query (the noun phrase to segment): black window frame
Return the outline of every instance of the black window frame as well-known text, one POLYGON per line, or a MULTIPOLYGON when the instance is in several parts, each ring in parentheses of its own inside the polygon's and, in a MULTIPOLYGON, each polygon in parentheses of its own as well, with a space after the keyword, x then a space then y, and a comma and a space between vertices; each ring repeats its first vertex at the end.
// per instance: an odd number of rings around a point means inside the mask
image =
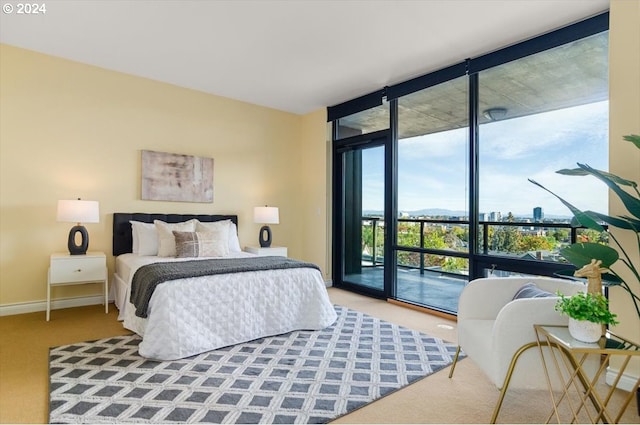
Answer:
MULTIPOLYGON (((445 82, 466 75, 469 79, 469 171, 469 280, 484 277, 485 270, 494 269, 529 274, 552 276, 560 270, 567 269, 567 265, 548 261, 532 260, 497 256, 478 252, 479 222, 479 119, 479 89, 478 72, 542 52, 609 30, 609 11, 587 19, 475 58, 468 58, 463 61, 395 85, 386 87, 345 102, 327 108, 327 121, 336 124, 339 119, 380 105, 385 101, 390 103, 391 112, 389 130, 392 136, 390 157, 397 158, 398 129, 397 114, 397 99, 401 97, 445 82)), ((338 134, 334 130, 332 141, 335 150, 339 143, 338 134)), ((392 231, 391 240, 396 241, 396 226, 389 226, 392 231)), ((397 201, 390 213, 397 218, 397 201)), ((394 198, 397 196, 397 188, 393 187, 394 198)), ((336 236, 334 220, 333 236, 336 236)), ((394 242, 393 252, 397 249, 394 242)), ((334 256, 334 261, 340 260, 334 256)))

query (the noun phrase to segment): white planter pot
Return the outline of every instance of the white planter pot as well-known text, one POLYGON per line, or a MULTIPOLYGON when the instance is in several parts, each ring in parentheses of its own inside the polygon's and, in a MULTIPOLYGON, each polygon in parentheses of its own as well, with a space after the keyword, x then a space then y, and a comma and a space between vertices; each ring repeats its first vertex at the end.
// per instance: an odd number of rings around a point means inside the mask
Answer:
POLYGON ((603 334, 603 328, 602 324, 581 320, 580 321, 569 317, 568 329, 571 336, 578 341, 589 343, 594 343, 598 341, 603 334))

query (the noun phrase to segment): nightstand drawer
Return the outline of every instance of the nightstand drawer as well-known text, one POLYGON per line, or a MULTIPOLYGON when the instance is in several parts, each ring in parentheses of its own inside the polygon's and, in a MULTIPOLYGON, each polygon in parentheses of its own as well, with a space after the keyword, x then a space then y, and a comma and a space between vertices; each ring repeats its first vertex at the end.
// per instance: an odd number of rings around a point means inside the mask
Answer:
POLYGON ((85 257, 76 259, 72 258, 58 259, 51 261, 51 268, 50 272, 51 284, 66 282, 78 282, 101 281, 106 279, 105 258, 95 257, 96 258, 85 257))
POLYGON ((287 257, 287 247, 273 246, 267 248, 247 246, 245 248, 245 252, 256 254, 260 256, 280 256, 287 257))

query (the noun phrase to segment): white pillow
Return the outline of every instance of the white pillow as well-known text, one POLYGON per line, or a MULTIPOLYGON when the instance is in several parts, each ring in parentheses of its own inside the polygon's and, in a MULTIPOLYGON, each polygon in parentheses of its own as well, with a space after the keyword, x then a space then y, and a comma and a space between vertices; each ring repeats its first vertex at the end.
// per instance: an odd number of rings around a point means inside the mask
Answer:
POLYGON ((196 232, 212 232, 218 237, 224 240, 226 247, 227 255, 230 250, 229 247, 229 240, 230 226, 233 224, 231 220, 219 220, 221 221, 209 222, 202 222, 198 221, 196 224, 196 232))
POLYGON ((229 228, 229 251, 232 252, 242 252, 242 251, 239 240, 238 235, 237 227, 235 223, 231 222, 229 228))
POLYGON ((230 224, 232 223, 231 220, 223 220, 211 222, 202 222, 198 220, 196 223, 196 231, 201 232, 212 231, 216 231, 222 228, 228 229, 230 224))
POLYGON ((137 226, 138 222, 132 221, 128 221, 131 225, 132 235, 132 253, 137 254, 139 250, 138 246, 139 246, 137 226))
POLYGON ((146 255, 155 256, 158 252, 158 234, 155 225, 152 223, 147 223, 136 221, 130 221, 132 226, 133 248, 132 253, 140 255, 146 255))
POLYGON ((227 227, 229 246, 229 252, 242 252, 240 245, 237 233, 237 228, 235 224, 230 220, 220 220, 222 221, 208 222, 202 222, 198 221, 196 224, 196 232, 202 232, 215 231, 221 227, 227 227))
POLYGON ((173 231, 190 232, 196 231, 195 230, 197 219, 193 219, 188 221, 179 223, 168 223, 158 220, 154 220, 154 224, 156 227, 158 234, 158 251, 157 255, 161 257, 176 257, 176 246, 173 231))

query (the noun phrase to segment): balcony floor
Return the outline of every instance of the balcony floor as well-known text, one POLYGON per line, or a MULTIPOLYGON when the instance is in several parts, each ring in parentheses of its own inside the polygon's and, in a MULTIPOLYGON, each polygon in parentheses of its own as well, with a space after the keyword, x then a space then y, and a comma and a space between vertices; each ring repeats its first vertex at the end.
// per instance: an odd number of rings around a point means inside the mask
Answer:
MULTIPOLYGON (((467 283, 466 279, 455 278, 441 273, 427 270, 421 275, 418 269, 397 268, 397 275, 398 285, 396 299, 452 313, 457 313, 459 296, 462 290, 467 283)), ((364 286, 381 290, 383 289, 383 267, 363 267, 361 274, 350 274, 345 277, 345 281, 364 286)))

